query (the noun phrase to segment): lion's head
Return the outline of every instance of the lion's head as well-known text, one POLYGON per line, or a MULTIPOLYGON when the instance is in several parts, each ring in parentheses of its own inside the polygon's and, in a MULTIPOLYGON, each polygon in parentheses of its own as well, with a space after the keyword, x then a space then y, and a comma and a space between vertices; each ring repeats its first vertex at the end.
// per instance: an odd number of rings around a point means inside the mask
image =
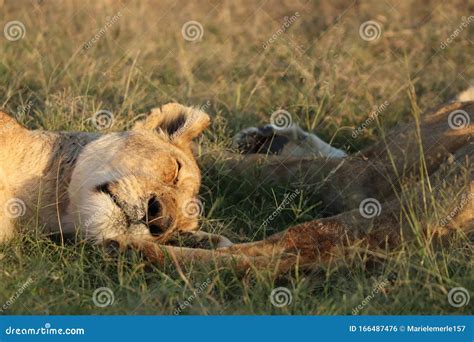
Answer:
POLYGON ((201 204, 197 198, 201 179, 200 172, 191 150, 192 139, 200 135, 209 123, 209 116, 201 111, 172 103, 155 110, 144 120, 137 123, 131 131, 106 134, 86 146, 77 161, 68 190, 70 201, 68 211, 75 225, 83 228, 88 238, 98 242, 110 239, 118 240, 131 237, 160 242, 168 241, 176 232, 188 232, 198 229, 198 218, 201 204))

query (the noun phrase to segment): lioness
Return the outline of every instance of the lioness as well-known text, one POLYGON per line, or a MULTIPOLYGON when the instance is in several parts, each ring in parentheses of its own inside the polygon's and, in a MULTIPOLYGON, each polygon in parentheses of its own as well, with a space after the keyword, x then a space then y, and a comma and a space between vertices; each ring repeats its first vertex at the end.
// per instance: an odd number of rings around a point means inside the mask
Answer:
MULTIPOLYGON (((101 135, 88 133, 52 133, 26 130, 5 114, 0 112, 0 204, 4 209, 0 214, 0 242, 14 235, 15 222, 36 220, 49 231, 69 235, 79 228, 86 238, 96 243, 115 241, 123 247, 130 246, 143 252, 149 260, 163 265, 168 254, 176 261, 213 263, 217 262, 243 269, 273 265, 281 272, 297 267, 310 267, 331 260, 349 245, 372 249, 399 245, 400 237, 418 235, 410 215, 423 222, 424 233, 445 235, 455 228, 470 232, 474 227, 474 189, 472 159, 474 152, 472 147, 474 102, 453 102, 440 107, 394 129, 384 136, 384 140, 350 156, 323 144, 314 137, 310 143, 291 132, 271 131, 272 135, 282 135, 285 146, 273 153, 265 130, 244 131, 251 134, 250 141, 242 134, 237 142, 263 144, 266 153, 259 154, 260 148, 243 149, 244 154, 227 155, 224 151, 205 153, 198 158, 202 168, 224 153, 224 160, 235 172, 258 182, 269 181, 312 188, 314 184, 322 184, 321 192, 325 206, 338 215, 300 224, 257 242, 233 245, 226 238, 210 236, 217 242, 217 250, 169 246, 168 242, 178 233, 184 234, 198 231, 195 201, 200 183, 199 169, 192 153, 191 142, 209 124, 209 117, 203 112, 172 103, 152 112, 145 121, 137 123, 131 131, 101 135), (284 150, 289 146, 295 146, 297 154, 284 150), (368 200, 372 202, 366 209, 363 204, 368 200), (378 205, 373 215, 373 202, 378 205), (422 177, 416 173, 421 169, 422 177)), ((208 235, 196 233, 197 239, 208 235)))
POLYGON ((191 143, 209 124, 209 116, 199 110, 172 103, 152 111, 145 120, 137 123, 131 131, 107 134, 31 131, 24 128, 5 113, 0 112, 0 242, 13 237, 18 221, 45 227, 46 232, 59 233, 63 236, 74 235, 79 228, 87 240, 98 243, 108 240, 127 241, 131 238, 162 243, 170 240, 176 232, 195 232, 198 228, 198 204, 194 199, 200 188, 200 171, 192 154, 191 143))

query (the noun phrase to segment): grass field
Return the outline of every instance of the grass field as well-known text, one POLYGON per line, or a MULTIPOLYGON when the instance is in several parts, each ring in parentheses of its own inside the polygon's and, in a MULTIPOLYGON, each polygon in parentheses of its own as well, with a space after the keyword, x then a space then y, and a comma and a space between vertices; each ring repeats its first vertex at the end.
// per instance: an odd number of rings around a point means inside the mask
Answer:
MULTIPOLYGON (((91 116, 101 109, 112 112, 115 120, 109 131, 128 129, 140 114, 155 106, 171 101, 204 107, 212 117, 212 126, 201 140, 201 144, 229 148, 234 134, 245 126, 268 123, 272 112, 281 108, 291 113, 293 121, 351 153, 379 139, 382 132, 410 118, 415 105, 424 110, 451 99, 474 79, 474 26, 472 1, 226 1, 103 1, 0 0, 0 29, 15 20, 22 24, 0 36, 0 107, 31 129, 97 131, 91 123, 91 116), (352 130, 363 123, 371 112, 386 101, 390 103, 377 120, 354 140, 352 130), (359 31, 361 24, 374 20, 375 37, 359 31), (197 38, 182 29, 189 21, 198 21, 197 38), (408 93, 410 83, 414 85, 416 97, 410 100, 408 93)), ((351 314, 354 308, 365 302, 358 314, 472 314, 473 303, 456 309, 447 302, 447 292, 454 287, 474 288, 472 243, 461 235, 453 237, 449 245, 436 248, 425 242, 408 242, 398 250, 384 253, 379 264, 370 266, 357 258, 341 265, 322 267, 312 274, 295 272, 279 278, 269 271, 239 275, 230 269, 191 267, 183 270, 184 278, 172 267, 160 269, 148 264, 137 255, 121 255, 117 261, 95 247, 81 243, 62 246, 48 240, 33 226, 31 232, 0 248, 0 306, 9 302, 4 314, 351 314), (269 294, 277 287, 287 287, 292 297, 291 303, 282 307, 272 305, 269 294), (114 295, 113 304, 101 308, 92 301, 94 290, 108 287, 114 295)), ((262 186, 235 177, 224 169, 216 167, 203 172, 202 200, 206 207, 202 221, 205 230, 224 234, 234 241, 252 241, 288 227, 324 215, 318 193, 302 193, 267 227, 260 226, 278 207, 289 188, 262 186)))

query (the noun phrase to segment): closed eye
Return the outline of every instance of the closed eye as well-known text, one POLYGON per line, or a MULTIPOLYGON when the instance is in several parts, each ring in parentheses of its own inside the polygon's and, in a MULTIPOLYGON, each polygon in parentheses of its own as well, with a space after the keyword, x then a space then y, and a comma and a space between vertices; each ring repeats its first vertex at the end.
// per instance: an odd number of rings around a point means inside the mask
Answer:
POLYGON ((177 165, 177 169, 175 177, 173 181, 174 185, 175 184, 178 182, 179 178, 179 173, 182 167, 182 164, 178 161, 176 161, 177 165))
POLYGON ((103 183, 105 184, 101 184, 97 186, 96 186, 95 190, 98 192, 100 192, 105 193, 109 195, 111 194, 109 186, 109 183, 103 183))
POLYGON ((105 194, 109 196, 111 198, 115 205, 122 209, 121 205, 118 203, 117 198, 111 191, 110 188, 111 183, 103 183, 103 184, 96 186, 95 190, 97 191, 95 192, 100 192, 105 194))

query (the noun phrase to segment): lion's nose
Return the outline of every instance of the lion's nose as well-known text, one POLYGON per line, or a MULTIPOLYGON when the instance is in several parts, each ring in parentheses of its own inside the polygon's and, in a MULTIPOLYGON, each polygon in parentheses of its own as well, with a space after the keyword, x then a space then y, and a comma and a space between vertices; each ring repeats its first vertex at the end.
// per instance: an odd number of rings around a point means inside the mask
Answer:
POLYGON ((148 219, 150 220, 155 217, 160 215, 162 208, 161 204, 155 196, 154 196, 150 198, 148 202, 147 215, 148 219))
POLYGON ((169 229, 172 224, 172 218, 165 214, 163 208, 159 200, 154 196, 148 201, 147 220, 147 224, 149 228, 150 232, 153 236, 158 236, 164 233, 168 229, 169 229))

